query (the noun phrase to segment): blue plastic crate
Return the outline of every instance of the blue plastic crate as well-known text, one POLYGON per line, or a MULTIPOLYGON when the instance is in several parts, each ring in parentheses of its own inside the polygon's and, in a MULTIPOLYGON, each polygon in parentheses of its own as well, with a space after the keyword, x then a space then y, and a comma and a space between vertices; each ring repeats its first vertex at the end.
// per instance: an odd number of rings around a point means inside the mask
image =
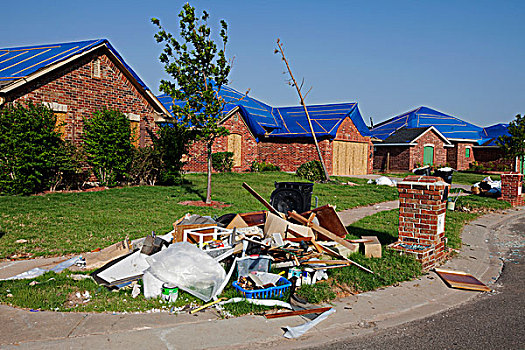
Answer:
POLYGON ((237 281, 234 281, 232 284, 245 298, 250 299, 266 299, 278 297, 283 297, 286 292, 291 286, 291 282, 282 276, 277 283, 277 286, 263 289, 246 290, 239 286, 237 281))

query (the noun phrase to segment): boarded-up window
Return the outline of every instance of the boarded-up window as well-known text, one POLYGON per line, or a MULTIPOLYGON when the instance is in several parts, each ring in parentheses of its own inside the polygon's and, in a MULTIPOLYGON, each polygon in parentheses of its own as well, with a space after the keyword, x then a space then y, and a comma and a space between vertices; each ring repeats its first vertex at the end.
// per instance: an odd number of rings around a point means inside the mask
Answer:
POLYGON ((368 152, 369 148, 367 143, 363 143, 344 141, 333 141, 333 175, 359 175, 366 174, 367 172, 368 152))
POLYGON ((55 129, 57 132, 61 134, 61 138, 65 140, 66 134, 66 121, 67 113, 65 112, 54 112, 56 118, 55 129))
POLYGON ((137 147, 139 146, 140 136, 140 122, 138 121, 130 121, 131 130, 131 134, 132 144, 137 147))
POLYGON ((137 147, 140 145, 140 115, 135 114, 131 113, 125 113, 125 114, 130 121, 131 133, 131 140, 133 145, 137 147))
POLYGON ((239 134, 232 134, 228 135, 228 151, 233 153, 233 165, 234 167, 238 167, 242 165, 242 136, 239 134))

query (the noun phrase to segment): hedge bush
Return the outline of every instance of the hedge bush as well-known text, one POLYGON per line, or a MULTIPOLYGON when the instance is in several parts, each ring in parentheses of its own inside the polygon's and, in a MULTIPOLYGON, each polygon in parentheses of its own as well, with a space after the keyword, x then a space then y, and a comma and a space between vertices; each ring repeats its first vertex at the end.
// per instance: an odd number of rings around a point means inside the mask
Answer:
POLYGON ((87 155, 87 160, 100 184, 106 186, 115 186, 124 179, 131 162, 132 148, 130 122, 124 114, 118 111, 106 109, 94 112, 91 118, 84 120, 84 148, 87 155))
POLYGON ((40 192, 48 188, 53 182, 57 169, 55 162, 62 152, 63 142, 56 128, 56 118, 52 110, 43 105, 30 103, 26 105, 20 104, 13 105, 9 104, 0 110, 0 193, 11 194, 28 194, 40 192))
POLYGON ((264 161, 260 162, 256 161, 251 162, 250 171, 252 172, 256 172, 275 171, 279 171, 280 169, 279 167, 270 163, 268 163, 264 161))
POLYGON ((296 172, 296 176, 311 181, 324 181, 324 172, 320 161, 314 160, 315 161, 310 161, 303 164, 298 168, 296 172))
POLYGON ((231 172, 233 165, 233 152, 218 152, 212 154, 212 165, 213 169, 219 172, 231 172))

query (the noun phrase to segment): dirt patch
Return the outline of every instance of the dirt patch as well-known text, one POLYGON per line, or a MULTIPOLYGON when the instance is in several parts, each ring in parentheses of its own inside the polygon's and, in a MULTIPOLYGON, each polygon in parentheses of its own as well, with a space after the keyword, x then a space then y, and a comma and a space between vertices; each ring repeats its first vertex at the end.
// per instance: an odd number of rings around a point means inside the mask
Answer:
MULTIPOLYGON (((76 193, 89 192, 93 192, 104 191, 110 189, 109 187, 103 186, 98 186, 96 187, 91 187, 79 190, 70 190, 46 191, 39 193, 33 195, 38 196, 40 196, 53 193, 76 193)), ((121 186, 117 186, 119 187, 113 187, 113 189, 117 189, 124 188, 121 186)))
POLYGON ((76 292, 71 292, 68 296, 66 301, 64 305, 64 307, 69 308, 74 308, 80 306, 78 305, 83 305, 91 301, 91 296, 89 292, 87 291, 74 291, 76 292))
POLYGON ((213 201, 210 203, 206 203, 203 201, 185 201, 177 203, 181 205, 193 206, 204 207, 223 208, 230 207, 231 205, 232 204, 227 204, 223 202, 213 201))

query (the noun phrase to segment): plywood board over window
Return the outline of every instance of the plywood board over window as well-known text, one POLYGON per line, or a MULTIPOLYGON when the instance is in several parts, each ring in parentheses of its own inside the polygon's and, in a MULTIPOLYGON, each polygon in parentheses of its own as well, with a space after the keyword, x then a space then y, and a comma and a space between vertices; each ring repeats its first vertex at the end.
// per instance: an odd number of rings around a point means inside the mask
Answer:
POLYGON ((368 149, 368 144, 364 143, 345 141, 333 141, 333 175, 352 175, 367 174, 368 149))
POLYGON ((228 136, 228 152, 232 152, 233 154, 233 165, 234 167, 238 167, 242 166, 242 136, 239 134, 231 134, 229 135, 228 136))
POLYGON ((61 134, 61 138, 65 140, 66 134, 66 123, 67 113, 65 112, 54 112, 55 118, 56 116, 55 131, 56 131, 61 134))
POLYGON ((136 147, 138 147, 140 142, 140 116, 136 114, 131 113, 127 113, 125 114, 130 121, 131 134, 131 138, 132 144, 136 147))

